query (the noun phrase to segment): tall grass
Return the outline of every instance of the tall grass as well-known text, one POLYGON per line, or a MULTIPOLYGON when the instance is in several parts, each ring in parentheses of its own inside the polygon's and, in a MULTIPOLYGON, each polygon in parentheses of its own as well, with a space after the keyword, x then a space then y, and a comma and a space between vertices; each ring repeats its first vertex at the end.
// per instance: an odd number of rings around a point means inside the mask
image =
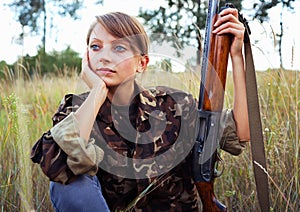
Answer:
POLYGON ((43 132, 50 128, 52 124, 51 119, 52 115, 57 109, 58 104, 65 93, 70 92, 74 92, 78 83, 76 74, 74 70, 65 70, 65 73, 57 73, 56 76, 45 76, 41 77, 38 72, 33 76, 29 77, 27 70, 23 66, 19 66, 13 71, 8 69, 4 70, 5 75, 5 79, 1 79, 1 83, 0 88, 1 92, 0 107, 0 141, 1 139, 0 152, 1 159, 0 166, 1 179, 0 190, 0 211, 52 211, 48 194, 48 188, 49 182, 43 175, 37 165, 33 165, 29 157, 31 148, 35 142, 43 132))
MULTIPOLYGON (((80 86, 76 72, 69 69, 51 76, 41 76, 38 72, 33 76, 28 76, 27 71, 24 67, 18 66, 13 72, 8 69, 4 70, 5 77, 0 84, 1 97, 0 102, 0 137, 1 141, 0 150, 0 175, 1 179, 0 190, 0 211, 52 211, 48 191, 49 182, 36 164, 31 163, 29 157, 31 148, 36 140, 52 125, 51 118, 64 94, 77 92, 80 86)), ((270 185, 270 192, 271 204, 273 211, 300 211, 300 203, 299 154, 300 150, 299 137, 299 107, 300 103, 299 96, 300 89, 299 78, 300 72, 277 70, 270 70, 263 72, 259 72, 257 76, 259 88, 259 95, 266 152, 270 185)), ((216 180, 215 187, 218 198, 227 205, 230 211, 258 211, 258 206, 251 159, 250 146, 242 155, 235 157, 225 153, 221 153, 224 160, 224 174, 216 180)), ((180 89, 188 89, 197 97, 199 80, 187 73, 173 74, 174 82, 167 82, 171 84, 181 83, 180 89)), ((226 93, 226 106, 231 108, 232 96, 232 90, 231 76, 229 72, 226 93)), ((162 83, 171 78, 165 76, 162 83)), ((151 79, 158 76, 157 75, 147 76, 151 79)))
MULTIPOLYGON (((300 127, 299 122, 299 108, 300 104, 299 93, 300 89, 299 82, 300 71, 274 70, 270 70, 263 72, 257 72, 259 98, 263 129, 265 147, 266 151, 269 181, 270 183, 270 195, 272 211, 300 211, 300 192, 299 188, 300 184, 299 173, 300 173, 299 162, 300 143, 299 138, 300 127)), ((250 149, 250 146, 241 156, 235 157, 223 154, 226 168, 222 177, 218 181, 221 185, 218 189, 219 196, 228 196, 223 200, 231 207, 233 211, 258 211, 258 205, 256 196, 250 149)), ((232 97, 228 93, 227 98, 227 103, 231 101, 232 97)))

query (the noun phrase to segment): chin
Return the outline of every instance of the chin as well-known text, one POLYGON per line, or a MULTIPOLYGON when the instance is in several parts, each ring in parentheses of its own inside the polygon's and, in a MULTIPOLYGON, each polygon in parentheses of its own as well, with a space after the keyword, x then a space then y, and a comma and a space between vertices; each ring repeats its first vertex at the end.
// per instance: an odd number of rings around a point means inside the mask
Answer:
POLYGON ((115 87, 117 87, 121 84, 119 83, 113 82, 110 80, 108 80, 104 78, 105 79, 102 79, 106 85, 106 87, 110 88, 115 87))

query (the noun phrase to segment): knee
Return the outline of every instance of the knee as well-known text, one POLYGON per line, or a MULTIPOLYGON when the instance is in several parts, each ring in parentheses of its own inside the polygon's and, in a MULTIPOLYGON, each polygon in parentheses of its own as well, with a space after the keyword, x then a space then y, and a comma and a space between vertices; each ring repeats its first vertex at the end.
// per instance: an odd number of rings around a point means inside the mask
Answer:
POLYGON ((95 211, 100 207, 102 207, 102 211, 108 211, 108 209, 105 201, 102 195, 100 186, 99 182, 96 177, 92 177, 87 175, 83 175, 77 178, 74 182, 67 185, 62 184, 53 182, 50 183, 50 195, 53 206, 56 210, 61 211, 87 211, 87 208, 92 210, 90 211, 95 211), (107 210, 103 210, 103 207, 107 209, 107 210))

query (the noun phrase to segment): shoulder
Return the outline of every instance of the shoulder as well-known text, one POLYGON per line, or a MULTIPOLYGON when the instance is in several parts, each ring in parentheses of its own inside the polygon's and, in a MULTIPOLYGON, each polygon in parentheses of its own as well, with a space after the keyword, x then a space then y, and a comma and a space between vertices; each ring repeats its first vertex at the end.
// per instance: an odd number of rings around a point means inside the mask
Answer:
POLYGON ((90 92, 85 92, 87 93, 77 94, 66 94, 62 99, 60 103, 60 107, 65 107, 77 105, 81 105, 82 103, 87 97, 89 93, 90 92))
POLYGON ((59 104, 57 111, 55 113, 52 118, 54 124, 58 123, 60 121, 72 112, 76 111, 88 96, 89 92, 85 92, 87 93, 77 94, 66 94, 62 99, 59 104))

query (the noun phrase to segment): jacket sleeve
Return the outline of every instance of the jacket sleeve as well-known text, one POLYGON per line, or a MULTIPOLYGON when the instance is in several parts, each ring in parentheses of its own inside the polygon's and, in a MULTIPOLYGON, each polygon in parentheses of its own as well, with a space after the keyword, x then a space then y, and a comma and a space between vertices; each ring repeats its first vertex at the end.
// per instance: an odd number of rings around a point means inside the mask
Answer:
POLYGON ((221 120, 221 124, 220 131, 221 135, 220 142, 220 148, 225 151, 233 155, 238 155, 242 153, 246 147, 248 143, 244 141, 240 141, 236 133, 236 126, 232 110, 226 109, 224 109, 222 113, 221 120))
MULTIPOLYGON (((219 140, 219 148, 231 154, 236 156, 240 154, 244 151, 247 146, 247 141, 242 141, 238 138, 237 133, 236 125, 235 122, 232 109, 224 109, 221 113, 220 121, 219 136, 218 134, 219 140)), ((198 116, 198 114, 195 110, 195 116, 198 116)), ((198 129, 199 125, 194 128, 198 129)), ((197 105, 198 103, 196 99, 197 105)))
POLYGON ((39 164, 43 172, 50 180, 66 184, 70 183, 75 179, 77 175, 84 174, 96 175, 98 168, 98 163, 103 159, 103 150, 94 144, 94 139, 85 140, 79 136, 78 122, 75 117, 73 111, 79 107, 78 104, 74 104, 74 99, 70 96, 66 96, 62 102, 57 112, 53 117, 53 127, 48 132, 44 133, 40 139, 34 145, 31 152, 31 158, 33 162, 39 164), (69 104, 71 100, 72 104, 69 104))

